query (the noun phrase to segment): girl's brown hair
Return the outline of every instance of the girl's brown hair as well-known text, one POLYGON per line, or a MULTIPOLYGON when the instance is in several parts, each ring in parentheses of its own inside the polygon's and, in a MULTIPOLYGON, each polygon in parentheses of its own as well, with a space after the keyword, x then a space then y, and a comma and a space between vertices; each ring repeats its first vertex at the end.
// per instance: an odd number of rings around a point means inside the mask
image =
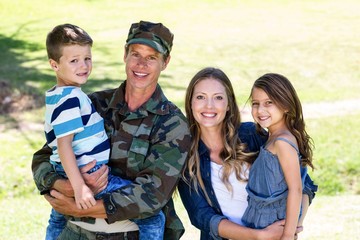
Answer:
MULTIPOLYGON (((284 76, 279 74, 273 73, 267 73, 256 80, 252 88, 252 89, 257 88, 262 89, 274 103, 276 105, 281 109, 285 111, 285 121, 286 125, 289 130, 296 138, 301 156, 302 163, 303 167, 307 165, 314 169, 312 162, 313 153, 312 150, 314 146, 311 138, 306 131, 305 127, 305 123, 303 115, 302 106, 296 91, 290 81, 284 76)), ((257 128, 260 130, 261 128, 259 124, 257 124, 257 128)), ((249 98, 251 100, 251 94, 249 98)))

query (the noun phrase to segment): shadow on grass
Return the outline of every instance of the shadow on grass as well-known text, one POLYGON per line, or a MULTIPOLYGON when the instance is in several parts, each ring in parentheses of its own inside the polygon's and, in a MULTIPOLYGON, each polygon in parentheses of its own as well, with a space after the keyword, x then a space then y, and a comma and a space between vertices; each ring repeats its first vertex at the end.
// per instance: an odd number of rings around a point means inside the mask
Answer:
MULTIPOLYGON (((12 93, 25 94, 39 95, 39 89, 27 85, 27 78, 28 80, 30 75, 32 79, 38 75, 37 70, 24 67, 23 68, 23 64, 30 60, 24 56, 26 52, 31 52, 38 51, 42 48, 39 45, 30 43, 5 36, 0 33, 0 51, 1 55, 0 62, 0 80, 3 84, 2 91, 5 91, 4 86, 8 86, 12 93)), ((1 104, 5 104, 2 101, 1 104)))
MULTIPOLYGON (((56 83, 55 76, 49 68, 49 73, 46 73, 46 70, 40 70, 35 67, 26 67, 26 65, 32 65, 36 66, 37 61, 38 62, 42 63, 47 62, 46 51, 42 45, 16 39, 14 36, 8 37, 0 34, 0 51, 1 55, 0 62, 0 110, 1 114, 6 114, 34 109, 44 106, 44 94, 46 90, 50 88, 56 83), (39 51, 44 52, 43 54, 32 54, 39 51), (27 57, 32 55, 39 55, 42 57, 27 57)), ((102 86, 116 85, 114 79, 93 79, 83 86, 83 90, 86 92, 102 89, 102 86)))
MULTIPOLYGON (((44 92, 55 84, 55 75, 50 68, 44 69, 40 67, 35 67, 40 64, 42 65, 47 64, 47 58, 44 44, 39 44, 17 39, 17 33, 22 29, 19 27, 15 34, 9 37, 0 33, 0 51, 1 55, 0 62, 0 113, 4 115, 14 112, 20 112, 40 108, 44 106, 44 92)), ((83 91, 87 93, 104 89, 118 87, 123 79, 114 79, 107 77, 103 78, 99 77, 95 78, 91 75, 91 80, 82 86, 83 91)), ((173 84, 173 75, 162 74, 160 78, 160 83, 164 90, 169 89, 177 91, 185 91, 184 87, 173 84)), ((94 67, 110 71, 114 69, 124 69, 124 64, 116 62, 107 62, 99 61, 94 67)), ((105 48, 100 50, 105 55, 110 50, 105 48)))

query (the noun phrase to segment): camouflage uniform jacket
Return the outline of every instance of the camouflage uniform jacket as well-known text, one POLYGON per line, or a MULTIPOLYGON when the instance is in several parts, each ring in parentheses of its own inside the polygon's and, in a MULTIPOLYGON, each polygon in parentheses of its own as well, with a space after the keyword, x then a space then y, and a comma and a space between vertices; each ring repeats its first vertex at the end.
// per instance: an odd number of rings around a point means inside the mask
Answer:
MULTIPOLYGON (((105 128, 111 142, 111 151, 109 165, 113 174, 133 181, 133 183, 103 197, 104 204, 109 224, 121 220, 136 218, 142 218, 150 216, 162 209, 166 216, 165 239, 179 239, 184 231, 183 225, 175 212, 172 196, 177 184, 188 153, 188 149, 190 145, 190 136, 186 119, 180 109, 166 99, 159 85, 149 100, 134 112, 130 112, 125 101, 125 81, 119 88, 115 89, 96 92, 89 96, 100 115, 104 118, 105 128)), ((40 192, 46 192, 59 177, 52 169, 48 161, 50 151, 46 146, 34 155, 32 167, 35 182, 40 192)))

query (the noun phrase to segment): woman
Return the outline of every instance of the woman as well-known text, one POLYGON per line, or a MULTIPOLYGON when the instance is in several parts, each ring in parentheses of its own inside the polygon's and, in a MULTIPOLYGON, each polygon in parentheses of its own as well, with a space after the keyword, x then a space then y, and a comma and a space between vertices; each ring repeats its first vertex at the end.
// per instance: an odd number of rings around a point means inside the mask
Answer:
MULTIPOLYGON (((241 226, 241 218, 247 206, 247 193, 245 189, 249 167, 256 156, 249 152, 256 152, 266 141, 267 137, 258 135, 254 123, 241 123, 239 110, 230 80, 220 69, 212 68, 205 68, 197 73, 192 79, 187 90, 185 102, 185 108, 191 133, 193 138, 190 149, 188 162, 183 174, 183 180, 178 184, 179 193, 193 225, 201 230, 201 239, 220 239, 224 238, 233 239, 279 239, 283 230, 284 221, 277 222, 264 229, 258 230, 248 228, 241 226)), ((310 200, 313 196, 313 192, 309 191, 310 200)), ((307 208, 308 204, 304 204, 303 208, 307 208)))

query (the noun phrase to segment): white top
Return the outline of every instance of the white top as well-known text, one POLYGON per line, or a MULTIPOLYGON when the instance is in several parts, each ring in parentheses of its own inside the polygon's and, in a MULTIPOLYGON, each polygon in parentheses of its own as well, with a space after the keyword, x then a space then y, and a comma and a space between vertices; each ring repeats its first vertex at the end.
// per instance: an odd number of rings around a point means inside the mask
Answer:
POLYGON ((105 220, 97 217, 95 223, 89 223, 78 221, 72 221, 70 222, 84 229, 89 231, 98 232, 113 233, 122 232, 135 231, 139 230, 138 225, 133 222, 129 220, 118 221, 111 224, 108 224, 105 220))
MULTIPOLYGON (((229 177, 229 181, 232 187, 232 193, 228 190, 224 184, 221 179, 223 167, 224 166, 211 162, 211 180, 213 188, 221 209, 224 215, 231 221, 238 224, 243 225, 241 219, 248 205, 247 198, 248 195, 246 189, 247 182, 237 180, 236 176, 233 170, 229 177)), ((248 176, 248 169, 245 173, 246 176, 248 176)))

